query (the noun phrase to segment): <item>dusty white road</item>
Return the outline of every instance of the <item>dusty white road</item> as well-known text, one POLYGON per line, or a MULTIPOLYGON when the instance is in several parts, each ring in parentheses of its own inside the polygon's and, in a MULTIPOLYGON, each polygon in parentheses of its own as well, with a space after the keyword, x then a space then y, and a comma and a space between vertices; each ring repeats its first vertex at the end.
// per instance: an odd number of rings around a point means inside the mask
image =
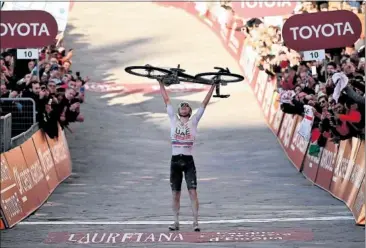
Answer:
MULTIPOLYGON (((232 231, 218 239, 217 247, 292 247, 311 248, 338 247, 356 248, 364 246, 364 229, 355 226, 349 212, 344 205, 308 182, 289 163, 273 135, 266 127, 260 111, 248 87, 243 84, 236 84, 223 89, 233 96, 227 99, 213 99, 200 123, 195 153, 195 157, 199 181, 198 186, 202 235, 191 233, 191 215, 186 189, 183 185, 181 218, 184 222, 180 234, 176 233, 164 238, 159 232, 167 232, 167 224, 172 218, 170 207, 169 168, 170 155, 168 121, 163 102, 159 94, 94 93, 88 92, 87 101, 82 110, 87 118, 85 124, 73 126, 75 133, 68 135, 73 161, 73 176, 57 189, 46 204, 33 216, 13 229, 1 233, 1 247, 17 248, 40 247, 77 247, 89 242, 90 247, 206 247, 209 240, 219 232, 232 231), (136 240, 148 242, 139 245, 136 240), (227 243, 236 239, 239 243, 227 243), (171 240, 183 242, 172 244, 171 240)), ((125 74, 125 66, 150 64, 160 66, 175 66, 179 64, 190 73, 209 71, 215 66, 229 67, 233 72, 241 72, 236 63, 225 50, 215 35, 195 19, 178 9, 169 9, 145 2, 119 3, 76 3, 70 17, 66 46, 75 49, 73 70, 90 76, 94 82, 113 82, 123 84, 150 83, 155 82, 125 74)), ((188 100, 196 109, 207 92, 171 94, 174 105, 183 99, 188 100)))

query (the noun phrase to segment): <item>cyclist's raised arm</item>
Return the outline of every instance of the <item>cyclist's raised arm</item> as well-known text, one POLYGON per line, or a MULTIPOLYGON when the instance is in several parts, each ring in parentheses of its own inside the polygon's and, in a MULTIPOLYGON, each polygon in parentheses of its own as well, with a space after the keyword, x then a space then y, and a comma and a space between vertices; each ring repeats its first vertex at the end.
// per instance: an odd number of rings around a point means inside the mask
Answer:
POLYGON ((166 105, 170 105, 170 99, 166 91, 164 84, 160 81, 159 82, 160 86, 160 90, 164 101, 166 105))
POLYGON ((206 107, 208 104, 212 96, 214 90, 216 86, 217 85, 212 85, 205 98, 201 105, 198 109, 196 113, 192 116, 192 119, 193 125, 198 125, 198 123, 203 115, 206 107))
POLYGON ((162 96, 167 108, 167 112, 171 122, 173 123, 175 117, 174 110, 172 106, 168 95, 166 91, 165 87, 163 83, 159 81, 160 87, 160 89, 162 96))
POLYGON ((202 103, 203 107, 205 108, 208 104, 212 96, 214 90, 216 86, 217 85, 212 85, 205 98, 202 103))

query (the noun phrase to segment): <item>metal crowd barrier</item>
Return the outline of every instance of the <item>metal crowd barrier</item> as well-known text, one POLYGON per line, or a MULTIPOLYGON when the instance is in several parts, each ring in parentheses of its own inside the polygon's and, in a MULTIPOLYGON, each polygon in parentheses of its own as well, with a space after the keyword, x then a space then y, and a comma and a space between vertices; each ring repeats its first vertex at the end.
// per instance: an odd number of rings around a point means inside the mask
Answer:
POLYGON ((4 116, 1 116, 0 119, 0 145, 1 153, 11 149, 11 130, 12 130, 11 126, 12 124, 11 113, 9 113, 4 116))
POLYGON ((0 98, 1 108, 1 115, 3 116, 10 113, 11 115, 11 138, 21 134, 26 131, 33 126, 37 122, 36 117, 37 112, 36 111, 36 105, 35 101, 31 98, 0 98))
POLYGON ((20 134, 16 136, 11 138, 10 141, 10 148, 8 149, 11 149, 21 145, 22 144, 30 138, 31 138, 33 134, 37 132, 39 130, 39 126, 37 122, 36 124, 32 125, 27 131, 23 132, 20 134))

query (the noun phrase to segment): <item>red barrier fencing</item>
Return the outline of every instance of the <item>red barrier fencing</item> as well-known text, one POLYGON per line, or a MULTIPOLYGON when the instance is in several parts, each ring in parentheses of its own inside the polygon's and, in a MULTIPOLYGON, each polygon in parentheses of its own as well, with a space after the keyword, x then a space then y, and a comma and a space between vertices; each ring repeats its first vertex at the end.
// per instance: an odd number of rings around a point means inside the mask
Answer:
POLYGON ((236 20, 233 17, 229 25, 221 25, 216 17, 208 10, 198 10, 198 2, 157 2, 155 3, 167 7, 174 7, 183 9, 197 18, 208 26, 221 40, 227 50, 238 62, 242 68, 246 83, 250 85, 257 100, 263 111, 268 126, 278 138, 279 142, 290 160, 298 171, 302 172, 305 177, 321 188, 327 191, 335 197, 345 202, 355 217, 356 224, 361 225, 365 225, 365 200, 364 196, 365 180, 365 154, 364 152, 365 142, 354 138, 350 140, 343 141, 337 145, 328 140, 325 147, 320 149, 316 156, 309 148, 313 145, 298 134, 302 117, 295 115, 285 114, 281 111, 278 99, 278 94, 274 91, 277 87, 276 79, 270 77, 263 71, 259 70, 256 64, 256 59, 257 55, 251 46, 246 44, 245 37, 243 33, 235 31, 236 20))
POLYGON ((63 132, 60 127, 59 132, 59 137, 51 140, 45 133, 40 130, 35 133, 32 137, 19 146, 1 154, 1 179, 0 184, 1 192, 0 196, 2 200, 1 205, 2 219, 0 219, 0 229, 11 228, 23 219, 27 217, 40 207, 48 198, 57 186, 69 176, 71 175, 71 160, 65 137, 63 132))

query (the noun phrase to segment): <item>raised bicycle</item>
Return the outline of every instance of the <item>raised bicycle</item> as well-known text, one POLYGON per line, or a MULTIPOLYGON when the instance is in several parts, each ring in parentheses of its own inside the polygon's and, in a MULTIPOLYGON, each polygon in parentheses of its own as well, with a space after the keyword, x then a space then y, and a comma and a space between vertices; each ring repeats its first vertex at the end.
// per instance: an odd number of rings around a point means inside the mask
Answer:
POLYGON ((125 68, 126 72, 133 75, 145 77, 156 80, 163 83, 164 85, 169 86, 175 84, 180 84, 180 82, 186 82, 210 85, 216 84, 216 94, 212 97, 227 98, 231 95, 224 95, 220 94, 220 86, 225 86, 229 83, 234 83, 239 82, 244 80, 244 77, 238 74, 231 73, 228 68, 214 67, 217 72, 211 72, 199 73, 194 76, 186 73, 184 69, 181 69, 179 64, 176 68, 164 68, 156 67, 149 65, 143 66, 130 66, 125 68))

